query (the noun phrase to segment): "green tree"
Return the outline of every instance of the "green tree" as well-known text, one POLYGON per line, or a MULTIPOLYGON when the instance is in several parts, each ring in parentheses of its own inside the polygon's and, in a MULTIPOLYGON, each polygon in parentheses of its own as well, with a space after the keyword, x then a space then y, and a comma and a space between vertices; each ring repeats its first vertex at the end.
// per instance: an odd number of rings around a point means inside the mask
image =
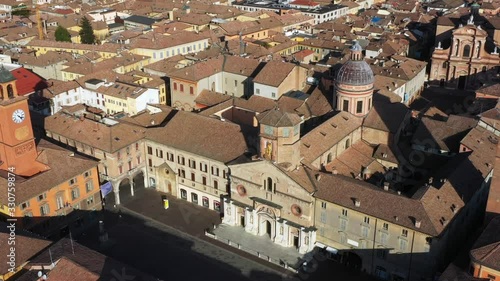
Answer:
POLYGON ((71 36, 68 30, 65 28, 59 25, 58 26, 55 32, 55 37, 56 41, 69 42, 71 42, 71 36))
POLYGON ((93 44, 96 42, 96 38, 93 29, 89 20, 84 16, 81 21, 80 25, 81 29, 79 32, 81 43, 86 44, 93 44))

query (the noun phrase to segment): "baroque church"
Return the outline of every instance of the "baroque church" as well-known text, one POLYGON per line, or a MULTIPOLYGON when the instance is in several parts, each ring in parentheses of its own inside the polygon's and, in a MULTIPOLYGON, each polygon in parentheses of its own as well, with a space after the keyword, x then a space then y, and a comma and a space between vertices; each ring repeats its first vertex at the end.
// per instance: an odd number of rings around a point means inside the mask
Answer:
MULTIPOLYGON (((286 247, 296 247, 300 253, 306 253, 314 249, 317 235, 314 225, 314 201, 313 194, 318 190, 314 183, 321 178, 320 171, 359 178, 371 168, 369 174, 362 178, 367 179, 377 171, 384 172, 387 168, 371 156, 376 145, 389 143, 393 132, 374 126, 365 130, 367 139, 362 139, 363 123, 366 118, 381 119, 377 111, 373 110, 373 95, 374 75, 368 63, 364 61, 361 46, 356 42, 351 49, 351 57, 337 72, 334 94, 337 114, 304 135, 301 132, 302 119, 298 114, 286 112, 276 108, 258 115, 260 146, 259 156, 252 159, 238 159, 229 164, 231 193, 225 198, 223 224, 243 227, 246 232, 262 236, 267 235, 273 242, 286 247), (342 158, 351 147, 349 154, 361 154, 362 161, 356 164, 348 163, 347 167, 342 158)), ((395 127, 400 127, 407 115, 406 107, 398 103, 393 105, 399 108, 399 116, 392 116, 400 121, 395 127)))
POLYGON ((476 89, 488 83, 492 77, 500 74, 500 51, 486 31, 482 27, 485 23, 484 19, 477 11, 477 7, 473 5, 470 15, 462 17, 460 25, 453 30, 451 38, 447 38, 442 42, 438 42, 433 53, 429 80, 434 84, 444 87, 462 89, 476 89))

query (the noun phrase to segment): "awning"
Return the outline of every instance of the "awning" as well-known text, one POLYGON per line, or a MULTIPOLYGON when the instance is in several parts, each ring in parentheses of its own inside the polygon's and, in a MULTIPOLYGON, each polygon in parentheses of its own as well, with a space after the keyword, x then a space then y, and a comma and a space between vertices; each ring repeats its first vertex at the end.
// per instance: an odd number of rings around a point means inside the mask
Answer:
POLYGON ((326 251, 332 254, 337 254, 338 252, 338 250, 334 248, 330 247, 326 247, 326 251))

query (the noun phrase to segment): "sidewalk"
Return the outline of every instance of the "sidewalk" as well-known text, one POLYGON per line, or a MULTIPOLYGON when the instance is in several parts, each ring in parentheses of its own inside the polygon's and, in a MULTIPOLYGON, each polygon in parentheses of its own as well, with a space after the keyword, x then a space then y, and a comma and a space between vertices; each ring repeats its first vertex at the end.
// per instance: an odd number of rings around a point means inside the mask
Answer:
POLYGON ((256 236, 245 232, 243 228, 234 226, 229 226, 221 223, 212 233, 216 235, 218 240, 227 240, 234 244, 238 244, 242 251, 244 251, 262 255, 270 258, 274 261, 282 261, 297 269, 303 256, 293 247, 287 248, 276 244, 271 241, 268 236, 256 236))

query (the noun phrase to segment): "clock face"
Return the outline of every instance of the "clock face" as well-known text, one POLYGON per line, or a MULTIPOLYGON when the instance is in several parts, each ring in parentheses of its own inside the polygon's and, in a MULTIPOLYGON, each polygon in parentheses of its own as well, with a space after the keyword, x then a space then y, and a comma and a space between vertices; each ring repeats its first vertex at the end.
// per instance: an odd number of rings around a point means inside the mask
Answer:
POLYGON ((24 111, 20 109, 18 109, 14 111, 12 115, 12 119, 15 123, 19 123, 23 122, 26 116, 24 111))

